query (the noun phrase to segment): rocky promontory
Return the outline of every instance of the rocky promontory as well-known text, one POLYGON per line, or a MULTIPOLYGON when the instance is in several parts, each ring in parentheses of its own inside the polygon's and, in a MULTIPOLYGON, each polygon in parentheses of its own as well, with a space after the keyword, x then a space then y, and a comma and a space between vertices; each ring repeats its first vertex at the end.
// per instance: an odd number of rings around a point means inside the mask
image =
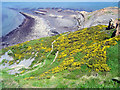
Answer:
POLYGON ((27 41, 40 38, 43 37, 51 36, 59 34, 70 31, 76 31, 76 30, 88 27, 99 25, 108 25, 109 21, 111 18, 116 19, 118 18, 118 7, 107 7, 109 8, 100 9, 102 10, 98 10, 91 12, 81 11, 67 10, 57 9, 51 8, 53 9, 48 8, 44 9, 38 9, 34 11, 31 12, 33 13, 28 13, 20 12, 22 15, 26 17, 21 25, 17 28, 1 38, 2 42, 1 48, 2 48, 13 45, 27 41))

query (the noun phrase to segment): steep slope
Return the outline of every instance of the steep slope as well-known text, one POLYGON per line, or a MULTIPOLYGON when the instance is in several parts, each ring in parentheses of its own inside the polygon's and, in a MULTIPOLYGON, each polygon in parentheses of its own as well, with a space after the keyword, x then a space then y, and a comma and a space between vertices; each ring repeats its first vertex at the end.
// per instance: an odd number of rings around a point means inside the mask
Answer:
MULTIPOLYGON (((9 75, 5 73, 5 71, 9 72, 9 70, 13 70, 13 68, 5 69, 1 72, 4 75, 8 75, 10 79, 17 83, 19 85, 17 86, 12 86, 15 87, 55 87, 59 88, 76 87, 81 87, 85 88, 89 87, 106 87, 108 88, 119 87, 117 82, 113 82, 111 78, 117 77, 118 73, 118 62, 117 64, 118 58, 118 48, 120 37, 120 36, 115 37, 111 38, 111 35, 114 30, 106 30, 107 26, 103 25, 97 25, 99 26, 95 26, 88 28, 87 28, 73 32, 69 32, 65 33, 55 36, 43 38, 26 42, 13 46, 3 49, 2 50, 1 57, 8 51, 10 50, 12 52, 8 52, 9 56, 13 57, 13 60, 1 60, 1 65, 5 65, 6 63, 14 66, 18 64, 25 59, 33 58, 34 60, 29 67, 29 68, 22 67, 17 71, 21 71, 21 72, 14 75, 9 75)), ((3 84, 7 84, 7 79, 3 80, 3 84)), ((13 82, 9 80, 8 82, 13 82)), ((24 65, 25 61, 23 64, 24 65)))

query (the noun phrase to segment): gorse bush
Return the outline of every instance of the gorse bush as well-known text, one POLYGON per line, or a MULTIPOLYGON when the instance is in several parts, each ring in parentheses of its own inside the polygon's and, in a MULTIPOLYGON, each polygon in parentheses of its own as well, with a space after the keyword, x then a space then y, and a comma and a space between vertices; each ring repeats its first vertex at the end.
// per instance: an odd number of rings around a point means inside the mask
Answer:
MULTIPOLYGON (((111 34, 107 34, 105 28, 108 26, 102 25, 97 25, 99 26, 95 26, 88 28, 84 28, 86 29, 76 31, 71 33, 67 35, 63 35, 57 38, 55 43, 54 44, 54 50, 58 50, 60 52, 57 58, 58 59, 64 59, 60 65, 56 67, 49 70, 48 73, 57 73, 67 69, 67 70, 72 71, 72 70, 81 69, 82 64, 83 65, 87 65, 92 71, 100 72, 98 71, 106 72, 110 71, 111 68, 107 65, 106 61, 107 61, 106 53, 106 49, 117 44, 117 40, 118 42, 120 39, 119 35, 118 37, 109 38, 111 34), (82 58, 78 62, 75 58, 77 57, 75 56, 77 53, 81 53, 82 58)), ((47 73, 43 73, 40 77, 47 75, 47 73)))
MULTIPOLYGON (((13 63, 17 63, 18 65, 17 61, 19 60, 19 62, 25 58, 25 59, 29 59, 31 57, 35 58, 31 66, 31 68, 34 64, 42 62, 46 59, 47 59, 52 62, 53 56, 54 58, 56 54, 58 50, 59 51, 58 56, 55 58, 58 60, 54 61, 59 65, 55 66, 52 66, 52 68, 44 70, 44 71, 40 73, 39 78, 41 78, 46 77, 46 78, 52 74, 58 73, 63 71, 66 70, 71 71, 69 72, 76 70, 80 70, 83 65, 88 66, 86 67, 90 69, 90 71, 101 72, 109 72, 111 69, 112 68, 108 66, 106 62, 107 62, 107 54, 106 49, 116 45, 120 39, 120 36, 115 37, 111 38, 111 32, 114 30, 110 30, 108 34, 108 32, 109 31, 105 30, 107 26, 103 25, 97 25, 99 26, 94 26, 89 28, 85 28, 77 31, 59 35, 47 38, 48 37, 35 40, 29 41, 19 44, 3 49, 3 51, 6 51, 10 50, 13 52, 12 55, 15 61, 8 62, 11 66, 13 63), (52 47, 52 43, 55 39, 55 41, 53 44, 53 48, 52 47), (50 56, 48 58, 47 55, 50 54, 50 56), (53 50, 51 53, 49 52, 53 49, 53 50)), ((24 79, 30 79, 30 77, 26 78, 24 79)), ((6 53, 4 52, 1 54, 6 53)), ((49 65, 51 64, 49 63, 48 63, 49 65)), ((34 79, 33 77, 32 79, 34 79)))
MULTIPOLYGON (((11 65, 15 63, 18 64, 23 60, 25 59, 34 58, 34 60, 30 66, 30 70, 25 68, 20 69, 20 74, 15 74, 19 76, 13 77, 11 74, 11 79, 4 81, 4 87, 9 80, 14 81, 13 79, 15 79, 15 81, 19 81, 20 85, 19 87, 25 87, 29 85, 31 88, 32 86, 39 87, 52 87, 65 88, 67 87, 88 88, 98 87, 102 88, 104 87, 108 88, 115 87, 119 87, 117 82, 112 81, 112 78, 117 76, 118 72, 117 73, 118 67, 118 51, 117 53, 118 48, 118 44, 120 41, 120 36, 110 38, 114 30, 113 29, 109 30, 105 30, 107 26, 103 25, 97 25, 99 26, 95 26, 88 28, 84 28, 84 29, 73 32, 69 32, 54 36, 50 37, 47 37, 30 41, 29 41, 2 49, 2 51, 1 55, 10 50, 13 52, 9 53, 9 55, 13 57, 14 60, 10 61, 8 61, 4 59, 0 64, 4 64, 8 62, 10 66, 11 65), (30 72, 26 74, 25 75, 26 72, 30 72)), ((10 76, 7 74, 3 71, 4 74, 10 76)))

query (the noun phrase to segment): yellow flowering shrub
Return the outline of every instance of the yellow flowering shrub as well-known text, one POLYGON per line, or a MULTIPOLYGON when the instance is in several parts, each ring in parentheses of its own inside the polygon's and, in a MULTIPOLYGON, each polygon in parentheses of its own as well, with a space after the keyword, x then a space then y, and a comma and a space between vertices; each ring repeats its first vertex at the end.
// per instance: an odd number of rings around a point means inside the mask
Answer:
POLYGON ((29 45, 27 50, 31 50, 33 48, 30 46, 29 45))
MULTIPOLYGON (((70 71, 77 69, 81 69, 82 64, 83 65, 87 65, 87 66, 92 69, 88 71, 91 72, 91 70, 93 70, 97 72, 102 71, 110 71, 111 68, 106 64, 107 57, 106 56, 106 50, 108 47, 109 49, 111 45, 115 45, 118 43, 115 41, 119 41, 120 39, 119 35, 118 37, 108 38, 109 36, 110 35, 106 34, 105 28, 108 26, 102 25, 97 25, 99 26, 95 26, 88 28, 86 28, 82 30, 77 30, 79 31, 72 32, 67 35, 63 35, 59 36, 60 37, 56 39, 56 42, 54 42, 54 49, 58 50, 60 52, 57 58, 59 62, 61 59, 65 59, 60 63, 60 65, 49 70, 48 72, 54 74, 62 71, 68 69, 70 71), (80 59, 80 61, 76 61, 74 57, 74 54, 75 56, 77 52, 78 53, 80 52, 84 55, 83 58, 80 59), (107 38, 109 39, 106 39, 107 38)), ((49 73, 44 73, 39 76, 41 77, 46 75, 49 73)))
MULTIPOLYGON (((47 76, 49 74, 53 74, 58 73, 62 71, 67 70, 71 71, 77 69, 81 69, 82 64, 83 65, 88 65, 86 66, 90 69, 89 72, 93 71, 93 70, 97 72, 102 71, 110 71, 111 68, 106 64, 107 60, 107 54, 106 49, 111 47, 113 44, 113 46, 117 44, 120 39, 120 36, 110 38, 110 36, 105 29, 108 26, 102 25, 97 25, 99 26, 95 26, 88 28, 84 28, 84 29, 73 32, 72 32, 65 34, 60 34, 58 38, 54 37, 54 36, 52 37, 48 40, 38 39, 38 41, 33 41, 33 43, 30 42, 32 41, 25 42, 21 44, 17 44, 17 45, 10 47, 14 49, 12 49, 14 54, 14 58, 21 59, 24 57, 31 57, 31 55, 36 58, 38 58, 39 63, 41 61, 39 60, 45 59, 47 55, 46 53, 50 52, 52 50, 52 46, 51 44, 55 39, 55 41, 53 44, 53 52, 50 54, 54 55, 56 54, 51 54, 55 51, 59 51, 59 53, 57 57, 55 63, 56 61, 60 62, 58 66, 53 67, 47 71, 44 71, 44 72, 40 74, 40 78, 43 77, 47 76), (80 55, 79 59, 76 59, 77 53, 81 53, 81 57, 80 55), (39 58, 40 57, 42 58, 39 58)), ((30 79, 29 77, 28 79, 30 79)))
POLYGON ((26 71, 24 70, 19 73, 21 74, 25 72, 26 71))

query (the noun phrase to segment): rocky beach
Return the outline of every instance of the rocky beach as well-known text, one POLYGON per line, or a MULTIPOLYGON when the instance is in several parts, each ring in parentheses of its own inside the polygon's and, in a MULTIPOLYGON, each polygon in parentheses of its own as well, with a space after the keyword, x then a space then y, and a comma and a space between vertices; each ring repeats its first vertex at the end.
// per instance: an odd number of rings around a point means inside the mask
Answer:
POLYGON ((38 39, 42 37, 52 36, 66 32, 72 31, 76 31, 76 30, 93 26, 100 25, 108 25, 109 21, 112 17, 114 19, 118 18, 118 8, 116 7, 110 7, 106 8, 103 9, 99 10, 98 10, 91 12, 82 11, 70 10, 64 10, 57 8, 53 8, 39 9, 32 11, 31 12, 31 13, 20 12, 25 18, 22 24, 17 27, 19 28, 17 28, 1 38, 2 42, 1 48, 6 48, 4 47, 10 46, 27 41, 35 39, 38 39))
POLYGON ((9 46, 19 43, 23 42, 26 40, 24 39, 28 34, 29 33, 30 33, 32 29, 31 28, 34 24, 35 20, 33 18, 26 16, 26 17, 21 25, 20 25, 15 29, 6 35, 1 38, 3 48, 4 46, 7 47, 5 46, 9 46))

